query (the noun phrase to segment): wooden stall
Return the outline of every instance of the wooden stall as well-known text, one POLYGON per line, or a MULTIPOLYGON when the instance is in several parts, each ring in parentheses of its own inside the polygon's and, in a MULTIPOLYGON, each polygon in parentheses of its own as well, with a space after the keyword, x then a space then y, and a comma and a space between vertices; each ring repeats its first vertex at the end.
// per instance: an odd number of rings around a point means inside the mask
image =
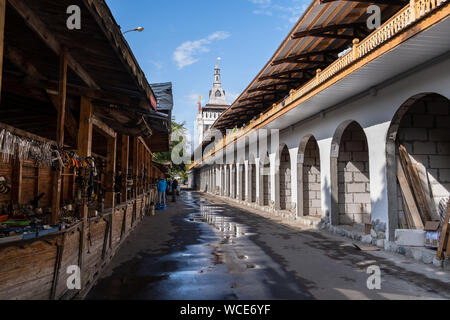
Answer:
POLYGON ((150 142, 166 141, 170 132, 170 115, 165 116, 157 111, 157 99, 106 4, 103 0, 0 0, 0 191, 0 299, 66 299, 84 296, 130 233, 144 217, 154 199, 156 179, 164 173, 152 164, 152 153, 150 142), (69 29, 67 7, 77 5, 83 14, 80 28, 69 29), (81 277, 81 289, 71 287, 67 281, 74 267, 79 268, 81 277))

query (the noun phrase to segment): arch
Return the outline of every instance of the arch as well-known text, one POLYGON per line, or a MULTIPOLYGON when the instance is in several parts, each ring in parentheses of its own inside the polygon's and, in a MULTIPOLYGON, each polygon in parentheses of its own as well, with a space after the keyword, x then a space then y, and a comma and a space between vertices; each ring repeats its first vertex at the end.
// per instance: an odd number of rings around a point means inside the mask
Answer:
POLYGON ((321 191, 321 167, 319 146, 315 138, 312 134, 307 134, 301 141, 299 146, 297 170, 298 178, 297 198, 298 200, 298 216, 322 216, 322 209, 321 202, 322 198, 321 191))
POLYGON ((278 182, 277 180, 276 189, 278 186, 278 192, 276 192, 277 201, 276 205, 276 209, 281 210, 292 210, 292 193, 291 162, 289 150, 287 146, 284 144, 281 145, 277 154, 277 159, 276 163, 277 169, 276 175, 278 182))
POLYGON ((371 211, 370 182, 369 161, 369 152, 366 134, 363 129, 356 121, 348 120, 341 124, 337 129, 332 141, 331 160, 331 178, 332 204, 331 221, 333 225, 352 225, 356 224, 369 223, 371 211))
POLYGON ((260 184, 260 188, 259 186, 260 193, 259 197, 260 201, 259 205, 264 206, 270 206, 271 199, 270 194, 271 187, 270 165, 270 160, 269 155, 267 152, 265 156, 261 158, 260 163, 260 174, 259 172, 260 178, 259 180, 260 184))
POLYGON ((426 198, 426 210, 420 209, 420 204, 416 204, 420 210, 435 219, 439 219, 439 203, 450 196, 450 101, 448 97, 435 93, 430 92, 417 94, 406 101, 399 108, 393 118, 387 134, 386 158, 389 216, 388 214, 390 240, 393 240, 396 228, 418 228, 405 214, 405 210, 410 210, 407 203, 403 199, 402 190, 398 183, 397 175, 399 155, 398 150, 399 145, 404 146, 411 160, 415 165, 424 184, 422 185, 426 198))

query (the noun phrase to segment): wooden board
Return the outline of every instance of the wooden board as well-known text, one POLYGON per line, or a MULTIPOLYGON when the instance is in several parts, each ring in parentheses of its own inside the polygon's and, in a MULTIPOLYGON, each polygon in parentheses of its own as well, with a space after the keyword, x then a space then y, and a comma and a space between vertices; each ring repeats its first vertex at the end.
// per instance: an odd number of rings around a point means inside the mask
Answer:
POLYGON ((442 229, 440 243, 437 253, 437 259, 440 260, 443 258, 443 254, 444 248, 447 248, 447 252, 446 255, 449 256, 450 252, 450 242, 448 239, 447 235, 447 231, 449 230, 448 226, 450 222, 450 199, 447 204, 446 216, 445 216, 442 229))
POLYGON ((431 220, 434 221, 440 221, 440 218, 437 212, 436 205, 432 197, 432 193, 431 189, 428 175, 426 167, 422 164, 417 162, 414 166, 415 171, 417 174, 421 183, 422 189, 423 189, 426 202, 430 211, 431 220))
POLYGON ((412 228, 419 230, 424 230, 424 225, 421 218, 411 189, 402 166, 400 159, 397 159, 397 176, 404 199, 407 205, 407 209, 405 213, 405 218, 407 215, 407 221, 409 220, 408 224, 412 228))
POLYGON ((413 191, 416 200, 418 209, 423 222, 432 220, 429 206, 423 189, 422 188, 422 184, 418 175, 414 168, 409 155, 406 149, 403 145, 399 145, 399 150, 401 162, 405 172, 408 183, 411 187, 413 191))

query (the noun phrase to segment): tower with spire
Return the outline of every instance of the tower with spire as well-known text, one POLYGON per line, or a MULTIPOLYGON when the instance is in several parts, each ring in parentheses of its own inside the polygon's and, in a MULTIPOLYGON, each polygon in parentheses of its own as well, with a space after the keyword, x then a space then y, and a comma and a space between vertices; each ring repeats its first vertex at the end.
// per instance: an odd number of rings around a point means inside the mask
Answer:
POLYGON ((222 88, 221 79, 221 75, 219 65, 220 58, 218 58, 216 64, 214 72, 214 81, 212 90, 210 90, 209 99, 209 105, 217 105, 219 106, 224 105, 228 105, 226 98, 225 92, 222 88))
POLYGON ((213 86, 209 93, 209 99, 208 104, 202 107, 202 97, 200 97, 198 107, 198 113, 196 121, 196 128, 198 136, 198 145, 203 141, 205 134, 218 118, 229 106, 228 102, 227 102, 225 90, 223 90, 221 80, 221 70, 219 66, 219 62, 221 59, 217 57, 216 65, 214 71, 214 79, 213 86))

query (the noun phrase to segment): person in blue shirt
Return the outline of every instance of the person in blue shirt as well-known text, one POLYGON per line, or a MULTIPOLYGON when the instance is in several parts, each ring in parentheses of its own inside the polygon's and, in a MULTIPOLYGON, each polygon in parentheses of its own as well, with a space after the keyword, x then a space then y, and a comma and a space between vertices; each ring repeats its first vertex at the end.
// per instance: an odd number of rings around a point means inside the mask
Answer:
POLYGON ((160 206, 165 206, 166 204, 166 199, 167 181, 163 178, 161 177, 158 181, 157 187, 159 203, 160 206))

